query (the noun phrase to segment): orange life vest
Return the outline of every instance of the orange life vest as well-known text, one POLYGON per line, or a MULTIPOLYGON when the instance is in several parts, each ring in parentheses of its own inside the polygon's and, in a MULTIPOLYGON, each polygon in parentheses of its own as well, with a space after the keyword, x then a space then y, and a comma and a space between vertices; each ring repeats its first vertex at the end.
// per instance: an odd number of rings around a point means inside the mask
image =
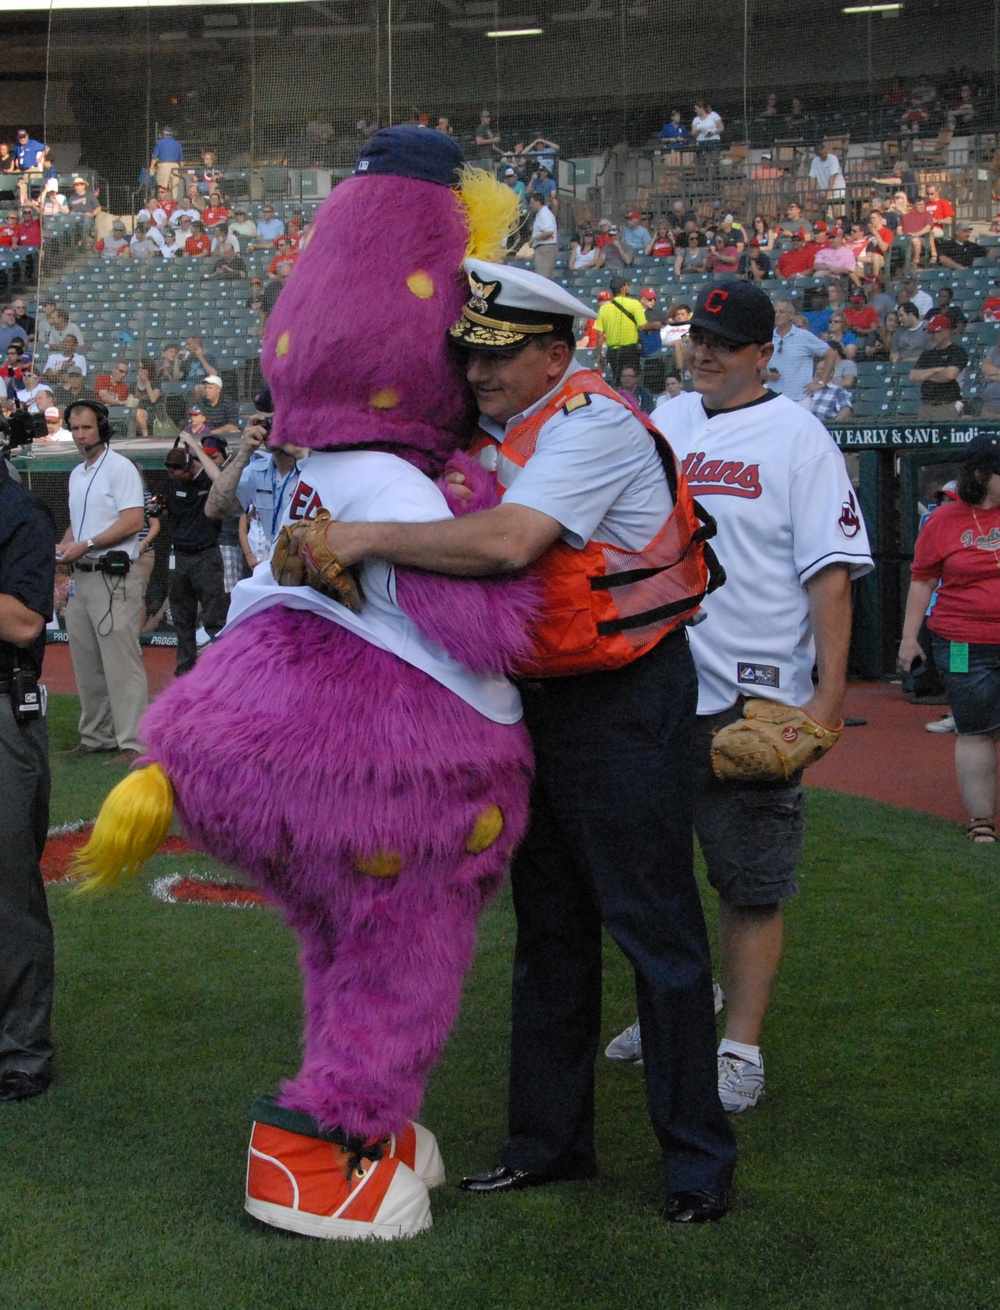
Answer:
POLYGON ((582 370, 573 374, 543 409, 511 431, 497 447, 497 475, 501 497, 533 455, 541 429, 558 411, 583 405, 588 394, 601 395, 629 408, 650 434, 662 462, 674 505, 662 529, 644 549, 634 552, 606 542, 591 541, 580 551, 561 541, 554 542, 532 566, 543 582, 543 603, 530 664, 517 672, 536 677, 568 675, 620 668, 645 653, 697 611, 704 596, 724 580, 724 574, 706 540, 715 534, 715 521, 697 505, 669 445, 647 416, 630 406, 594 372, 582 370))

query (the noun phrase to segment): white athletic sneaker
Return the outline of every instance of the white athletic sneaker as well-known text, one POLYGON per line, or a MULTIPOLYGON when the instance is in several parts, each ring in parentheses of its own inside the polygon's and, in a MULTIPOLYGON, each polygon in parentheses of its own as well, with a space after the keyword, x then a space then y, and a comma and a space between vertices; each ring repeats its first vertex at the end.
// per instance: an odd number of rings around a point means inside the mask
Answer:
MULTIPOLYGON (((637 1021, 610 1042, 605 1051, 606 1057, 615 1061, 642 1064, 641 1034, 639 1022, 637 1021)), ((724 1007, 725 995, 719 983, 713 980, 714 1014, 718 1015, 724 1007)))
POLYGON ((764 1094, 764 1075, 763 1062, 758 1066, 732 1053, 718 1054, 718 1086, 720 1099, 725 1110, 729 1113, 741 1113, 755 1106, 764 1094))
POLYGON ((196 632, 196 645, 199 650, 210 644, 213 640, 207 631, 203 626, 199 626, 196 632))
POLYGON ((955 720, 953 714, 949 713, 939 719, 926 724, 926 731, 932 733, 939 734, 951 733, 955 732, 955 720))

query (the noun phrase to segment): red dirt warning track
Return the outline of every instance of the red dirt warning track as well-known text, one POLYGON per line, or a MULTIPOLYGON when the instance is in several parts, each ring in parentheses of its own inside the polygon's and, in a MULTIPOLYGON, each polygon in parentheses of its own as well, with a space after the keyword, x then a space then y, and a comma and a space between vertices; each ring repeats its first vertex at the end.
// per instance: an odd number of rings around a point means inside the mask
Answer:
MULTIPOLYGON (((846 728, 836 748, 806 774, 808 784, 867 797, 965 824, 966 818, 954 774, 954 735, 927 734, 924 725, 946 712, 946 707, 915 706, 906 702, 897 683, 852 683, 848 690, 845 711, 849 716, 868 719, 866 727, 846 728)), ((46 650, 44 680, 53 694, 77 694, 67 645, 50 645, 46 650)), ((145 647, 142 654, 152 696, 172 681, 176 654, 172 648, 145 647)))

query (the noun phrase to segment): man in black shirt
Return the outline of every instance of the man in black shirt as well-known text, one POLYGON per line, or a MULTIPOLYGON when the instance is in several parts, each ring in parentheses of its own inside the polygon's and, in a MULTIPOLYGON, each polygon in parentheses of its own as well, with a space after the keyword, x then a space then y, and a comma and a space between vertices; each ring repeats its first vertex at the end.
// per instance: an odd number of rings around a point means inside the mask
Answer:
POLYGON ((39 501, 9 474, 6 461, 0 457, 0 794, 4 798, 0 810, 0 1102, 24 1100, 44 1092, 51 1082, 53 1053, 50 1031, 53 984, 53 942, 40 861, 47 834, 50 790, 46 726, 37 679, 41 672, 45 643, 44 626, 52 614, 55 558, 55 532, 51 517, 39 501))
POLYGON ((911 381, 922 384, 918 419, 936 421, 956 421, 962 412, 962 396, 958 378, 968 364, 968 355, 962 347, 952 342, 952 322, 942 314, 933 316, 925 326, 931 341, 930 348, 921 353, 909 375, 911 381))
POLYGON ((177 640, 176 676, 189 671, 196 663, 198 610, 201 605, 203 625, 212 641, 225 624, 228 611, 228 597, 225 591, 222 555, 218 543, 222 523, 206 518, 204 508, 216 471, 214 457, 202 449, 197 437, 183 433, 177 445, 167 454, 166 465, 172 480, 165 501, 171 524, 172 560, 169 588, 170 611, 177 640))
POLYGON ((939 239, 936 244, 939 265, 950 269, 961 270, 971 267, 977 258, 988 257, 989 253, 988 249, 971 240, 971 226, 966 222, 958 221, 955 225, 955 240, 939 239))

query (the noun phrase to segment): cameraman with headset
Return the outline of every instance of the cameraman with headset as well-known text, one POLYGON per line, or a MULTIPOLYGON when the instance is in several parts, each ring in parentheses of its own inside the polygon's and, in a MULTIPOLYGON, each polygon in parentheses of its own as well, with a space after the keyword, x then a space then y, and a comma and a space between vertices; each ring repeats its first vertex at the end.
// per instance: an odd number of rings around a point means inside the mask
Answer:
POLYGON ((117 752, 109 764, 129 764, 139 755, 138 723, 148 702, 148 687, 139 644, 141 581, 132 566, 138 555, 138 534, 144 525, 142 480, 134 464, 110 448, 111 428, 107 408, 97 400, 77 400, 65 410, 64 422, 84 460, 72 470, 69 480, 70 524, 56 551, 57 562, 72 565, 71 590, 65 616, 73 667, 81 704, 78 745, 59 754, 70 757, 117 752))

